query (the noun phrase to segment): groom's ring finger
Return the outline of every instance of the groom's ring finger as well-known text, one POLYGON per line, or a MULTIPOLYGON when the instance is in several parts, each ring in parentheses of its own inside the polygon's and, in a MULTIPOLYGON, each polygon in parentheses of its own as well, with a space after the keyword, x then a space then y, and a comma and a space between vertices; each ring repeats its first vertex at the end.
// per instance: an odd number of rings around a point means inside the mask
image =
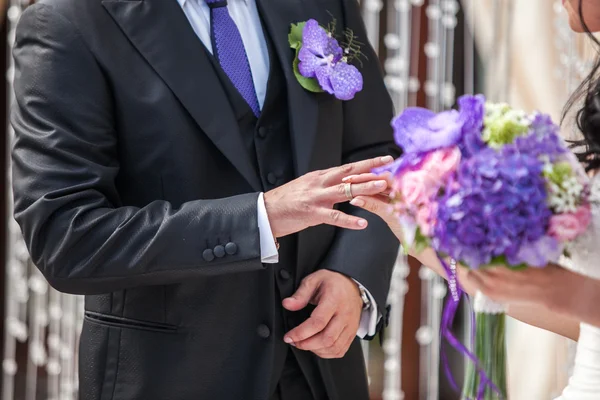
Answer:
POLYGON ((367 196, 379 194, 386 190, 387 186, 387 182, 383 180, 369 182, 356 184, 344 183, 339 184, 328 189, 329 196, 334 199, 334 203, 340 203, 350 201, 355 197, 360 196, 367 196))

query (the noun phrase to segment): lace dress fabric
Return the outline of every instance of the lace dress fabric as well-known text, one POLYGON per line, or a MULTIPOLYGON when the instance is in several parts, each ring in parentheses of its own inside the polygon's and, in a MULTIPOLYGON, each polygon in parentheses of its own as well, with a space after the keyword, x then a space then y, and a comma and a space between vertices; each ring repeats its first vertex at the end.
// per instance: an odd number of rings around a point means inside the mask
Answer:
MULTIPOLYGON (((568 385, 557 400, 600 400, 600 328, 582 322, 579 340, 577 344, 572 373, 568 385)), ((596 175, 592 183, 592 222, 587 232, 570 245, 568 250, 571 255, 571 262, 565 265, 577 272, 596 279, 600 279, 600 175, 596 175)))

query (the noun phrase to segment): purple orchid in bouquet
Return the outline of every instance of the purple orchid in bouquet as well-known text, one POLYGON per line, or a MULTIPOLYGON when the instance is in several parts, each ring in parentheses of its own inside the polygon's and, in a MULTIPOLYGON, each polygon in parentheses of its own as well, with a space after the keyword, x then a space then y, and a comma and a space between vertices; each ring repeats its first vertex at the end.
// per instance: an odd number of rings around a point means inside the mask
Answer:
POLYGON ((333 95, 340 100, 351 100, 363 87, 363 78, 357 67, 349 63, 352 59, 360 57, 360 44, 351 31, 347 30, 345 34, 346 43, 342 44, 334 37, 335 31, 335 22, 331 23, 327 29, 323 27, 314 18, 292 26, 289 38, 290 46, 297 51, 294 63, 294 72, 300 84, 306 89, 313 92, 326 92, 333 95))
POLYGON ((451 295, 444 310, 442 335, 456 348, 471 360, 463 390, 463 398, 494 400, 506 397, 504 326, 504 307, 489 300, 479 293, 475 296, 476 330, 475 348, 473 354, 455 338, 451 331, 453 318, 463 292, 456 278, 457 263, 473 269, 502 264, 509 268, 541 267, 558 261, 566 244, 584 232, 590 222, 589 185, 586 175, 559 135, 559 127, 547 116, 539 113, 529 114, 506 105, 486 103, 485 98, 480 95, 460 97, 457 109, 437 113, 421 108, 409 108, 392 121, 396 142, 404 151, 403 156, 390 166, 374 171, 393 174, 392 200, 403 231, 405 247, 421 248, 429 246, 437 252, 448 276, 451 295))
POLYGON ((459 103, 459 110, 449 110, 437 114, 429 110, 415 107, 408 108, 392 122, 396 142, 407 154, 416 153, 422 153, 447 147, 458 146, 463 150, 463 155, 469 155, 483 147, 483 143, 481 139, 481 130, 483 123, 485 99, 481 96, 460 98, 459 103))
POLYGON ((406 169, 418 169, 428 152, 444 148, 456 146, 460 149, 463 158, 467 158, 485 147, 481 133, 483 126, 485 99, 482 95, 476 96, 466 96, 459 99, 459 109, 441 112, 437 114, 424 108, 410 107, 392 121, 395 141, 403 150, 404 154, 392 164, 375 171, 377 173, 391 172, 394 176, 402 174, 406 169))

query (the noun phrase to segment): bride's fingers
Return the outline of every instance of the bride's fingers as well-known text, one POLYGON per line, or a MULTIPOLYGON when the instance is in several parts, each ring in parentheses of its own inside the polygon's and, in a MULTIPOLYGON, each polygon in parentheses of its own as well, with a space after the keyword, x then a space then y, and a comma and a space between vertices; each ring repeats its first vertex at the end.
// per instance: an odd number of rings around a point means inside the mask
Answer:
POLYGON ((493 281, 491 282, 489 275, 481 271, 469 270, 463 274, 460 280, 462 285, 464 286, 468 285, 479 291, 485 295, 491 298, 495 299, 498 293, 494 293, 494 288, 493 281))
POLYGON ((392 181, 392 177, 391 173, 376 174, 372 173, 365 173, 363 174, 355 175, 351 175, 346 177, 342 179, 342 182, 347 183, 360 183, 369 182, 375 180, 386 180, 391 187, 392 181))
POLYGON ((385 220, 389 219, 393 214, 393 207, 389 203, 389 199, 387 199, 382 196, 377 197, 373 196, 358 196, 351 201, 350 204, 368 211, 379 216, 385 220))
POLYGON ((347 183, 360 183, 369 182, 369 181, 382 179, 383 178, 379 175, 372 173, 364 173, 366 174, 355 175, 351 175, 346 177, 342 179, 342 182, 347 183))
POLYGON ((523 293, 532 289, 527 282, 522 281, 521 277, 518 272, 512 271, 505 267, 499 267, 497 268, 487 268, 476 270, 472 270, 467 273, 467 279, 475 285, 476 289, 493 300, 503 302, 522 301, 531 296, 527 293, 523 293))

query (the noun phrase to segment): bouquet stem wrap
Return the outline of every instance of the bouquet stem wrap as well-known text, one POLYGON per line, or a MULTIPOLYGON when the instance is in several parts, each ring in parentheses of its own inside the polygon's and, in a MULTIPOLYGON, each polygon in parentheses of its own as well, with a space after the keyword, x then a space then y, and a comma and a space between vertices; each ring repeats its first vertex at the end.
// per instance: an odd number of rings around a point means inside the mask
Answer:
POLYGON ((495 385, 495 389, 484 385, 476 368, 472 363, 467 363, 462 396, 462 400, 498 400, 507 398, 506 369, 505 319, 505 306, 495 302, 485 296, 481 292, 477 292, 474 299, 475 324, 473 341, 474 355, 480 361, 480 365, 488 379, 495 385))
MULTIPOLYGON (((453 259, 449 265, 442 257, 438 256, 439 260, 444 268, 447 276, 450 295, 444 308, 441 327, 441 334, 448 342, 454 348, 469 359, 461 400, 501 400, 507 398, 506 377, 505 315, 505 308, 500 304, 494 302, 480 293, 476 294, 474 303, 475 319, 472 332, 474 352, 472 352, 457 339, 452 332, 452 325, 461 299, 464 293, 456 277, 456 263, 453 259)), ((441 355, 445 372, 452 386, 456 389, 458 388, 450 370, 445 351, 441 355)))

